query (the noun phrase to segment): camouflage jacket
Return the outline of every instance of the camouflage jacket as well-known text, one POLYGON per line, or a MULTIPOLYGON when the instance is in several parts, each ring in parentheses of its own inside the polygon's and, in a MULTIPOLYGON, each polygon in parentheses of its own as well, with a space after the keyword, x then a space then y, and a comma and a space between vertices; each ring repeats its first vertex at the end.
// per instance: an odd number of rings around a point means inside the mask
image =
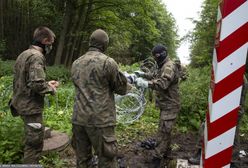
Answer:
POLYGON ((21 115, 29 115, 33 114, 42 113, 44 104, 44 95, 47 93, 53 93, 53 89, 49 86, 45 80, 46 75, 45 74, 45 59, 42 53, 35 49, 30 47, 30 49, 26 50, 19 55, 14 66, 13 92, 13 96, 10 105, 15 108, 17 112, 21 115))
POLYGON ((98 51, 99 50, 95 48, 91 48, 87 53, 79 58, 73 63, 71 71, 72 79, 75 86, 76 95, 75 99, 74 110, 72 118, 72 123, 84 126, 93 127, 104 127, 114 125, 116 124, 116 111, 115 106, 114 93, 122 95, 126 94, 127 88, 127 81, 125 76, 118 70, 118 66, 116 62, 111 58, 98 51))
POLYGON ((180 108, 179 89, 179 85, 178 87, 179 81, 180 73, 178 68, 175 63, 168 58, 164 62, 163 66, 153 73, 147 74, 146 73, 144 77, 150 80, 149 83, 149 88, 151 88, 156 91, 156 102, 159 108, 162 109, 180 108))

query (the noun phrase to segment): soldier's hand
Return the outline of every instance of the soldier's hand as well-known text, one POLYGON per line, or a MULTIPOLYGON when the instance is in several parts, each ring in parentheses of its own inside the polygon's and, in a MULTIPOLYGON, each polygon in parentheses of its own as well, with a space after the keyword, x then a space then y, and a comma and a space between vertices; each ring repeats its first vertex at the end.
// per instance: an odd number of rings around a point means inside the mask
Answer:
POLYGON ((145 73, 146 72, 140 71, 134 71, 134 74, 139 77, 144 77, 145 73))
POLYGON ((59 86, 59 82, 54 80, 50 81, 49 80, 48 84, 53 90, 53 94, 52 92, 53 96, 57 91, 57 87, 59 86))
POLYGON ((134 84, 137 77, 135 74, 128 74, 126 71, 124 72, 123 73, 127 79, 128 83, 133 84, 134 84))
POLYGON ((48 82, 49 85, 53 87, 58 88, 59 86, 59 82, 54 80, 52 80, 48 82))

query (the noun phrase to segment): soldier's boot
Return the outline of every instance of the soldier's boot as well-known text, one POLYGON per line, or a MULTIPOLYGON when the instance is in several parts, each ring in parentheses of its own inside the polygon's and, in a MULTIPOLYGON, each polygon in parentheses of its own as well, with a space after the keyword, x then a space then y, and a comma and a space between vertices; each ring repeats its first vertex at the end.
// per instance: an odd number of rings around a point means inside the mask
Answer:
POLYGON ((198 149, 198 150, 194 156, 189 158, 188 161, 190 164, 196 165, 200 165, 201 153, 201 149, 198 149))
POLYGON ((98 156, 97 155, 93 155, 92 159, 91 160, 91 164, 92 168, 98 168, 98 156))

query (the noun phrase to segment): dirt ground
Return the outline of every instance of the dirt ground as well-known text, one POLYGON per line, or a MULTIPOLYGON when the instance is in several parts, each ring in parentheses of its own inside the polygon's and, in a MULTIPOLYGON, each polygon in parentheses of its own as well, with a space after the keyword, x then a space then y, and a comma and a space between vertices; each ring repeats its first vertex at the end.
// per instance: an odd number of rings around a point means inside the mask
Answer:
MULTIPOLYGON (((152 160, 152 155, 151 157, 152 150, 148 150, 144 148, 141 147, 141 142, 132 142, 127 146, 123 147, 120 151, 122 151, 122 155, 125 167, 126 168, 156 168, 152 160)), ((197 134, 192 133, 184 134, 175 133, 173 136, 172 145, 172 150, 173 148, 171 155, 168 157, 172 160, 179 159, 187 159, 194 154, 195 146, 197 139, 197 134)), ((75 159, 75 155, 73 151, 70 146, 68 148, 61 153, 63 159, 70 168, 76 167, 75 159)), ((248 156, 241 158, 240 164, 239 168, 248 168, 248 156)), ((243 138, 241 138, 241 145, 240 149, 246 151, 247 153, 248 149, 248 141, 243 138)))

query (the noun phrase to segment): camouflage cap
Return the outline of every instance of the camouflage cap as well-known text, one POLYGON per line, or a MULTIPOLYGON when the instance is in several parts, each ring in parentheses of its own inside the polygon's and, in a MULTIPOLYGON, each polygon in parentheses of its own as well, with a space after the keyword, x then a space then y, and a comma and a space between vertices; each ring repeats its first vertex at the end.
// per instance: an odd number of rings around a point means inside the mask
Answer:
POLYGON ((92 33, 90 37, 89 44, 90 47, 94 47, 100 49, 103 53, 106 50, 109 42, 109 38, 107 33, 101 29, 98 29, 96 30, 92 33))

